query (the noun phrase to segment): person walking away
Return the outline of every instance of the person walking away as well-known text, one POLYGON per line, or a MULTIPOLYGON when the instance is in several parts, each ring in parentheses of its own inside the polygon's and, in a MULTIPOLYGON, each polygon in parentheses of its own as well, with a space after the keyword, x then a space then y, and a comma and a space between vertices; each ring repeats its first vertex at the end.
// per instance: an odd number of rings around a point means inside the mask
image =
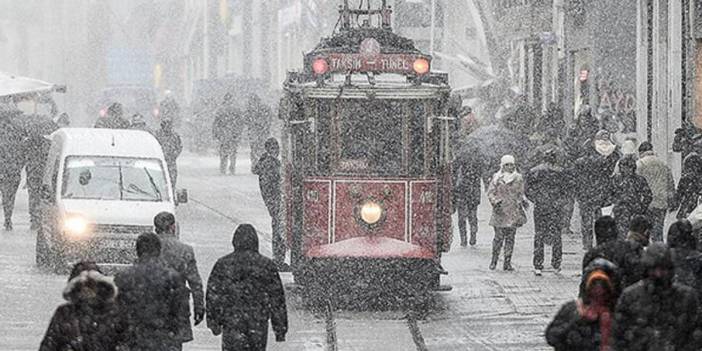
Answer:
POLYGON ((167 266, 160 258, 161 244, 159 237, 151 232, 139 235, 136 242, 137 261, 131 266, 116 274, 114 281, 119 290, 117 299, 120 310, 126 317, 129 327, 128 350, 133 351, 175 351, 181 349, 182 344, 179 338, 181 326, 190 322, 182 315, 182 307, 187 304, 187 293, 183 288, 185 284, 182 277, 175 271, 167 266))
POLYGON ((625 233, 628 228, 631 218, 638 215, 646 215, 650 204, 653 198, 652 193, 645 178, 636 174, 636 159, 630 156, 626 156, 619 161, 620 174, 613 176, 612 198, 614 203, 613 212, 614 217, 618 224, 620 233, 625 233))
POLYGON ((639 147, 639 159, 637 162, 637 174, 645 178, 650 189, 653 197, 648 209, 648 213, 653 225, 652 234, 653 241, 662 242, 663 240, 664 223, 668 208, 672 205, 672 201, 675 193, 675 182, 670 167, 653 152, 653 145, 647 141, 643 141, 639 147))
POLYGON ((500 252, 504 243, 504 257, 503 270, 508 271, 514 271, 511 262, 517 228, 525 224, 527 220, 524 207, 528 206, 524 192, 524 181, 521 175, 516 170, 515 158, 510 155, 506 155, 501 158, 500 169, 493 177, 489 185, 487 194, 492 207, 492 213, 489 224, 494 227, 495 235, 493 241, 490 269, 494 270, 497 265, 500 252))
POLYGON ((583 249, 586 251, 593 247, 593 223, 601 214, 601 208, 611 204, 612 183, 611 178, 616 164, 620 157, 615 145, 611 142, 609 132, 601 129, 595 136, 584 156, 575 161, 574 170, 576 185, 575 189, 581 217, 581 229, 583 249))
POLYGON ((581 286, 584 287, 578 298, 563 305, 545 331, 545 336, 548 344, 554 347, 555 351, 611 351, 614 343, 612 335, 612 329, 614 317, 614 311, 618 295, 616 291, 616 265, 602 258, 598 258, 589 264, 582 277, 581 286))
POLYGON ((460 236, 460 246, 465 247, 468 245, 466 220, 470 226, 470 246, 476 245, 478 228, 478 223, 477 210, 481 200, 481 177, 485 166, 477 148, 470 142, 466 142, 463 146, 459 155, 456 159, 454 165, 454 185, 453 192, 454 207, 457 211, 458 215, 458 224, 460 236))
MULTIPOLYGON (((203 321, 205 312, 203 285, 198 269, 193 248, 189 245, 182 242, 176 237, 176 222, 175 217, 172 213, 166 212, 161 212, 154 217, 154 228, 161 241, 161 246, 160 258, 172 269, 179 273, 184 279, 188 286, 187 292, 192 296, 194 317, 194 325, 198 325, 203 321)), ((189 321, 190 313, 190 306, 186 303, 183 313, 186 317, 182 320, 186 322, 180 329, 180 335, 182 342, 193 341, 193 336, 192 329, 189 321)))
POLYGON ((173 121, 168 119, 161 119, 160 128, 155 134, 155 136, 162 148, 164 153, 164 156, 167 166, 172 186, 175 190, 177 179, 177 159, 183 149, 181 137, 173 130, 173 121))
POLYGON ((699 198, 702 193, 702 156, 692 151, 684 160, 683 164, 681 177, 679 182, 671 209, 677 211, 676 219, 685 219, 694 210, 698 203, 699 198))
POLYGON ((51 141, 45 137, 59 128, 52 119, 47 116, 38 116, 37 126, 37 130, 27 130, 28 137, 25 141, 26 145, 24 149, 27 161, 25 166, 26 178, 28 193, 28 208, 30 216, 30 229, 34 230, 38 229, 41 223, 41 190, 48 153, 51 146, 51 141))
POLYGON ((253 174, 258 175, 260 192, 267 209, 271 218, 273 259, 280 271, 289 271, 290 267, 285 262, 286 247, 283 235, 283 231, 281 219, 281 164, 278 159, 279 151, 279 146, 278 141, 274 138, 269 138, 265 143, 265 152, 257 162, 253 169, 253 174))
POLYGON ((236 157, 239 139, 241 134, 241 129, 242 113, 236 106, 232 94, 226 93, 223 99, 222 106, 216 111, 215 118, 213 125, 213 135, 218 144, 220 159, 220 173, 225 175, 228 168, 231 175, 235 175, 236 163, 236 157))
POLYGON ((115 351, 126 341, 127 333, 127 325, 116 304, 117 289, 111 280, 102 274, 94 262, 79 262, 73 268, 66 287, 63 292, 63 297, 67 302, 58 307, 54 313, 48 328, 39 347, 39 351, 92 350, 115 351))
POLYGON ((557 164, 557 153, 553 151, 546 151, 543 156, 543 162, 527 172, 526 183, 526 196, 534 205, 534 222, 535 228, 533 262, 535 275, 539 276, 542 274, 544 258, 544 246, 547 242, 552 245, 551 265, 556 272, 560 271, 562 256, 562 243, 561 236, 566 214, 563 209, 567 206, 569 194, 572 184, 569 173, 557 164))
POLYGON ((232 242, 235 251, 219 259, 213 268, 208 280, 206 297, 207 315, 207 325, 214 335, 222 335, 222 351, 260 351, 266 349, 269 319, 271 321, 276 341, 283 342, 288 329, 287 311, 283 287, 275 263, 258 252, 258 237, 254 227, 249 224, 242 224, 237 227, 232 242))
POLYGON ((691 288, 673 282, 675 269, 670 251, 660 243, 652 243, 643 255, 642 262, 645 272, 645 278, 623 291, 615 310, 615 320, 613 334, 616 350, 638 351, 651 350, 689 350, 693 340, 693 333, 698 321, 698 300, 697 293, 691 288))
POLYGON ((15 198, 21 182, 21 172, 25 162, 25 145, 23 141, 25 137, 25 133, 13 123, 13 119, 21 117, 22 112, 18 110, 14 110, 7 107, 0 111, 0 166, 0 194, 2 197, 2 203, 4 218, 4 230, 9 231, 13 230, 13 223, 12 219, 15 203, 15 198))

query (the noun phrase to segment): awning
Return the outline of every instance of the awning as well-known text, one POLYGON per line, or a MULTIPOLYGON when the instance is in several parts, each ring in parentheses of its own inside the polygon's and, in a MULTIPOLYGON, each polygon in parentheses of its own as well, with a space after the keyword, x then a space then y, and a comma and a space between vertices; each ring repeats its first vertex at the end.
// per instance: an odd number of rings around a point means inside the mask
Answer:
POLYGON ((65 93, 66 89, 66 85, 58 85, 35 79, 26 77, 11 75, 0 71, 0 97, 7 97, 11 96, 16 97, 29 97, 37 94, 55 92, 65 93))

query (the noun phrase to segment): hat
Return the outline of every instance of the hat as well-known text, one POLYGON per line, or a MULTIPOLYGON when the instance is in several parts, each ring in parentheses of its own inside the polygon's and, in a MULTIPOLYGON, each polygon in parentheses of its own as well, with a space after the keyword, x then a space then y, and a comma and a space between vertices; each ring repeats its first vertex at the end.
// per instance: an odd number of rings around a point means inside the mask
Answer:
POLYGON ((514 156, 510 155, 505 155, 501 158, 500 165, 501 167, 507 164, 515 164, 516 162, 514 156))
POLYGON ((653 145, 648 141, 643 141, 639 146, 638 151, 641 153, 654 150, 653 149, 653 145))

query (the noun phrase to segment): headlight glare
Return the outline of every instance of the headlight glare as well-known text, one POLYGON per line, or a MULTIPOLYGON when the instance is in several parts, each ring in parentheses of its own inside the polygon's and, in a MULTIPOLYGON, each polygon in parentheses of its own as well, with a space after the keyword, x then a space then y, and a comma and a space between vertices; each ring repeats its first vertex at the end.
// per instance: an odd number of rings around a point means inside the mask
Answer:
POLYGON ((80 216, 74 215, 66 217, 63 223, 63 227, 64 231, 70 238, 75 239, 79 239, 85 236, 88 232, 89 227, 88 223, 86 219, 80 216))
POLYGON ((365 203, 361 206, 360 215, 361 219, 367 224, 372 225, 378 223, 382 217, 383 211, 382 207, 378 204, 374 202, 370 201, 365 203))

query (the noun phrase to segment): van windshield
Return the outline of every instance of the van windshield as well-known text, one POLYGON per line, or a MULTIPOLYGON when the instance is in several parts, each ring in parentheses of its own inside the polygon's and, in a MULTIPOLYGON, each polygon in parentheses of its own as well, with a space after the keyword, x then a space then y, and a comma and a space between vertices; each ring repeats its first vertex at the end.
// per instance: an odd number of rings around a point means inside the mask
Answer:
POLYGON ((130 158, 83 156, 71 156, 66 158, 63 177, 62 198, 67 199, 90 199, 136 201, 152 201, 156 202, 169 201, 169 194, 167 186, 166 177, 161 161, 157 159, 142 159, 130 158))

